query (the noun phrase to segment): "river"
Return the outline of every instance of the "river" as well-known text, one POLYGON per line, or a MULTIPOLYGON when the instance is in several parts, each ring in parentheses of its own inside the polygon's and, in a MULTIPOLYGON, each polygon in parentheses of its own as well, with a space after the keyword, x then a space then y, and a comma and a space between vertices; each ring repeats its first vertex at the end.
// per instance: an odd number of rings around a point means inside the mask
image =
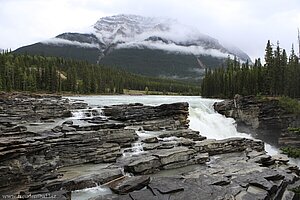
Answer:
MULTIPOLYGON (((158 105, 167 103, 184 102, 189 102, 189 118, 190 122, 189 124, 191 129, 199 131, 201 135, 205 136, 210 139, 223 139, 233 137, 238 137, 253 138, 249 134, 238 132, 236 126, 235 120, 231 118, 227 118, 214 111, 213 104, 218 101, 223 101, 219 99, 208 99, 197 96, 135 96, 122 95, 118 96, 79 96, 67 97, 74 100, 81 100, 89 104, 90 107, 97 109, 107 105, 123 104, 134 103, 142 103, 146 105, 158 105)), ((102 187, 98 187, 91 189, 86 189, 81 191, 77 191, 72 198, 77 199, 81 199, 84 197, 91 197, 91 193, 98 194, 103 194, 107 193, 107 189, 103 189, 102 187)), ((265 143, 265 149, 269 155, 274 155, 279 153, 279 149, 275 147, 265 143)), ((81 111, 74 113, 75 118, 81 118, 82 116, 81 111)), ((291 159, 291 162, 300 166, 300 160, 291 159)))
MULTIPOLYGON (((252 138, 249 134, 243 133, 237 131, 236 126, 235 120, 231 118, 227 118, 221 115, 214 111, 213 106, 214 102, 223 101, 219 99, 208 99, 197 96, 161 96, 163 95, 156 96, 152 95, 136 96, 123 95, 115 96, 117 95, 109 96, 101 96, 73 96, 68 98, 72 99, 81 100, 89 104, 90 107, 101 107, 109 105, 123 104, 134 103, 142 103, 146 105, 158 105, 166 103, 185 102, 189 102, 189 113, 190 127, 191 129, 199 131, 201 135, 205 136, 210 139, 223 139, 233 137, 241 137, 252 138)), ((278 149, 267 144, 266 143, 265 147, 268 154, 273 155, 278 153, 278 149)), ((74 115, 78 115, 80 118, 80 114, 77 113, 74 115)))

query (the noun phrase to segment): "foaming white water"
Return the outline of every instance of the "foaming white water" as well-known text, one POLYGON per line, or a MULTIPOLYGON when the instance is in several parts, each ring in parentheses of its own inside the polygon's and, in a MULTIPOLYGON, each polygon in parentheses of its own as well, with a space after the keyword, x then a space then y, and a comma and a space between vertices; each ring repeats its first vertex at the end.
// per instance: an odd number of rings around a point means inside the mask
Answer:
MULTIPOLYGON (((213 107, 214 99, 213 102, 209 101, 200 102, 196 107, 190 107, 190 117, 189 115, 190 123, 190 127, 191 129, 200 131, 200 134, 210 139, 224 139, 234 137, 238 137, 254 139, 251 135, 244 133, 238 132, 236 126, 236 121, 232 118, 227 118, 214 111, 213 107)), ((270 155, 275 155, 279 153, 279 149, 266 143, 265 144, 265 148, 266 152, 270 155)))
POLYGON ((107 194, 112 194, 112 192, 108 187, 100 186, 95 186, 97 187, 83 189, 81 190, 77 190, 72 192, 71 197, 72 200, 80 200, 89 199, 93 197, 103 196, 107 194))
POLYGON ((190 111, 190 117, 189 115, 190 123, 190 127, 191 129, 200 131, 200 134, 210 139, 223 139, 233 137, 244 137, 249 138, 251 137, 247 134, 241 133, 237 131, 234 119, 230 118, 227 118, 217 113, 211 112, 207 112, 206 110, 202 110, 202 108, 191 108, 190 111))
MULTIPOLYGON (((207 99, 199 97, 185 96, 127 96, 125 95, 121 96, 97 96, 69 97, 83 100, 93 107, 102 107, 108 105, 136 103, 142 103, 146 105, 159 105, 164 103, 185 102, 189 102, 189 112, 190 128, 199 131, 201 135, 211 139, 223 139, 233 137, 239 137, 252 138, 250 135, 238 132, 236 128, 236 124, 234 119, 225 117, 215 112, 213 108, 214 101, 215 102, 221 101, 217 99, 207 99)), ((135 156, 143 153, 143 149, 140 140, 142 139, 155 136, 156 133, 144 131, 136 131, 140 138, 138 142, 134 143, 130 149, 126 152, 123 152, 123 156, 135 156)), ((99 187, 82 190, 72 193, 72 199, 87 199, 97 194, 96 196, 108 194, 111 192, 104 188, 99 187)), ((271 145, 265 143, 265 149, 269 155, 273 155, 278 154, 279 150, 271 145)), ((82 111, 73 117, 79 118, 83 117, 85 111, 82 111)), ((296 164, 300 167, 300 163, 299 159, 291 159, 292 163, 296 164)), ((165 141, 172 140, 175 138, 165 138, 165 141)))
MULTIPOLYGON (((213 103, 222 100, 216 99, 207 99, 199 97, 191 96, 133 96, 124 95, 120 96, 93 96, 71 97, 68 98, 72 99, 80 99, 85 101, 91 106, 102 106, 118 104, 138 103, 142 103, 146 105, 157 105, 165 103, 184 102, 188 102, 190 107, 189 108, 190 115, 189 116, 190 124, 190 128, 194 130, 200 131, 200 134, 208 138, 213 139, 223 139, 233 137, 239 137, 252 138, 250 135, 243 133, 238 132, 236 128, 236 124, 234 119, 225 117, 215 112, 213 108, 213 103)), ((265 148, 269 155, 273 155, 278 153, 280 151, 278 149, 268 144, 265 144, 265 148)))
POLYGON ((103 115, 103 112, 101 108, 95 107, 96 108, 83 109, 73 110, 72 113, 72 119, 83 119, 95 117, 95 116, 99 116, 103 115))
POLYGON ((144 153, 144 152, 141 142, 135 142, 137 143, 133 143, 131 147, 132 148, 128 148, 124 149, 123 154, 121 154, 125 157, 127 157, 139 155, 144 153))

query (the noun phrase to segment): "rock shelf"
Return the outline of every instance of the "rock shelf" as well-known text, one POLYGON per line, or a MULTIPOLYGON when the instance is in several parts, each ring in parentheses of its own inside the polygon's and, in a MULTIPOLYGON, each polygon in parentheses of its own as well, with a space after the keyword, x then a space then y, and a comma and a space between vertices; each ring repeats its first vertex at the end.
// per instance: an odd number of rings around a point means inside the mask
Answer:
POLYGON ((272 157, 265 154, 263 141, 241 138, 233 138, 222 140, 209 140, 202 136, 199 132, 189 129, 188 113, 189 105, 185 102, 152 106, 143 105, 138 103, 134 104, 110 106, 102 108, 103 116, 99 116, 96 111, 90 109, 86 103, 73 101, 54 95, 33 95, 17 94, 0 94, 0 194, 2 198, 8 197, 14 200, 25 196, 29 199, 42 199, 46 195, 53 197, 52 199, 71 199, 71 192, 104 184, 112 190, 112 194, 102 195, 89 199, 129 199, 133 200, 148 199, 293 199, 300 197, 290 189, 297 187, 299 176, 299 169, 295 166, 288 164, 288 159, 281 155, 272 157), (78 109, 92 110, 90 115, 79 123, 71 117, 72 112, 78 109), (33 126, 37 129, 45 123, 49 123, 48 129, 40 131, 29 131, 28 127, 33 126))

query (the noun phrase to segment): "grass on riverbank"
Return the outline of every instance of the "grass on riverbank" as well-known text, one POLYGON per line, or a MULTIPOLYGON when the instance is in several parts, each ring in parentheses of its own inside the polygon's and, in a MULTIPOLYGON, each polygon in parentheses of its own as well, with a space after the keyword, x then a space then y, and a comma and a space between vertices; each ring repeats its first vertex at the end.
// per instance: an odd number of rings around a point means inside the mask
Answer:
POLYGON ((280 106, 281 106, 286 110, 291 113, 298 114, 300 114, 300 102, 296 99, 291 99, 293 98, 283 96, 279 98, 279 102, 280 106))
POLYGON ((295 158, 299 158, 300 156, 300 148, 292 147, 282 147, 281 149, 283 153, 288 155, 290 157, 295 158))
POLYGON ((132 90, 124 89, 123 91, 125 95, 180 95, 179 93, 169 92, 153 91, 137 90, 132 90))
POLYGON ((257 96, 256 94, 256 99, 260 101, 278 100, 280 106, 285 110, 290 113, 296 114, 300 114, 300 103, 298 99, 294 99, 289 97, 283 96, 266 96, 258 94, 257 96))

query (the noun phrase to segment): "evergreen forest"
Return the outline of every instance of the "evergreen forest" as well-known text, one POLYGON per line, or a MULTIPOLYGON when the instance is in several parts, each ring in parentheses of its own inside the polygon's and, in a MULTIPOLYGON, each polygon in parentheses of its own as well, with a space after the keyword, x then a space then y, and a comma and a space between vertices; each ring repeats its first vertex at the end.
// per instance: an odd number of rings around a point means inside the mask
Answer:
POLYGON ((201 89, 196 85, 188 84, 173 80, 141 76, 133 74, 120 70, 110 68, 94 64, 90 64, 85 61, 78 61, 55 57, 46 57, 37 55, 15 54, 6 51, 0 54, 0 90, 5 92, 18 91, 41 92, 61 93, 100 94, 122 94, 124 89, 133 90, 160 91, 166 94, 170 92, 179 94, 192 95, 199 95, 201 89))
POLYGON ((287 96, 293 98, 300 98, 300 68, 299 59, 294 50, 293 45, 289 55, 287 55, 286 51, 280 47, 279 42, 275 46, 268 40, 265 51, 265 63, 263 66, 260 59, 255 60, 254 64, 250 65, 248 62, 240 63, 236 58, 232 59, 228 58, 224 67, 212 70, 207 68, 201 86, 201 90, 202 96, 207 97, 233 98, 235 94, 248 95, 258 95, 281 96, 287 96))

